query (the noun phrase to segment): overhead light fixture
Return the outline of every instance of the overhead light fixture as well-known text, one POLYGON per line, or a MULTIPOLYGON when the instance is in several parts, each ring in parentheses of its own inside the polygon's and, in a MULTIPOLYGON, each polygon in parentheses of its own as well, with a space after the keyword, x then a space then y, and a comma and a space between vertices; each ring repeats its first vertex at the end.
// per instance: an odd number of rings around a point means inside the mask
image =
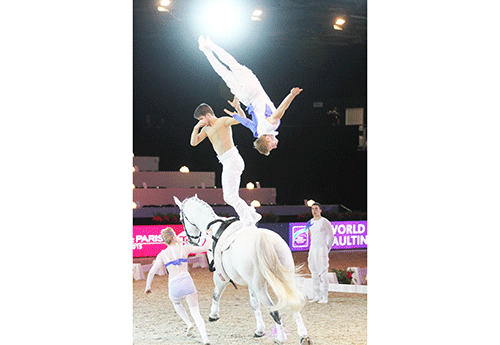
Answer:
POLYGON ((171 4, 171 1, 169 0, 161 0, 160 5, 157 7, 158 11, 163 12, 169 12, 169 9, 166 8, 171 4))
POLYGON ((244 12, 240 11, 239 7, 231 1, 223 0, 216 1, 212 1, 208 2, 208 6, 206 10, 204 15, 203 26, 208 26, 218 33, 227 32, 227 27, 233 27, 237 26, 244 12))
POLYGON ((335 24, 340 26, 344 24, 345 24, 346 20, 344 18, 340 17, 336 20, 335 24))
POLYGON ((315 201, 311 199, 307 201, 307 206, 312 207, 312 206, 315 202, 315 201))
POLYGON ((255 186, 254 185, 252 182, 248 182, 250 183, 247 183, 246 188, 250 190, 253 189, 254 189, 255 186))
POLYGON ((346 20, 342 17, 337 17, 334 22, 333 27, 336 30, 341 31, 343 30, 343 26, 346 22, 346 20))
POLYGON ((262 15, 263 11, 259 9, 257 9, 253 11, 251 18, 252 21, 260 21, 262 20, 260 16, 262 15))
POLYGON ((189 173, 190 171, 188 167, 187 166, 183 166, 178 170, 182 173, 189 173))

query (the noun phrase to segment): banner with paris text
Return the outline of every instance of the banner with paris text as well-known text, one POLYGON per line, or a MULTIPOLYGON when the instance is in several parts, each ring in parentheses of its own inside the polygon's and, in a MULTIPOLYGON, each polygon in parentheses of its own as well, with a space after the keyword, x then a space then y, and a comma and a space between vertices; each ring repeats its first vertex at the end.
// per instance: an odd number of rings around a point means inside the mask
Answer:
MULTIPOLYGON (((160 251, 167 247, 163 241, 161 235, 161 230, 168 227, 171 227, 179 238, 179 242, 184 246, 187 242, 186 234, 182 225, 138 225, 133 227, 133 257, 156 257, 160 251)), ((204 241, 203 241, 199 245, 203 245, 204 241)))

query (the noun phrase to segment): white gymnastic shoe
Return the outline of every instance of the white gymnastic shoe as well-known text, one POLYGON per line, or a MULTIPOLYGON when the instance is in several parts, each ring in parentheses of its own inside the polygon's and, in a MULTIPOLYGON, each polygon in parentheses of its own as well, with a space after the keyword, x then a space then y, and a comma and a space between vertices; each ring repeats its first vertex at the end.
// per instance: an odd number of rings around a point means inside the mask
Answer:
POLYGON ((309 301, 309 303, 313 303, 321 301, 320 300, 320 298, 318 297, 317 297, 313 298, 313 299, 309 301))
POLYGON ((205 39, 205 40, 204 44, 206 49, 211 50, 213 50, 214 44, 208 36, 205 39))
POLYGON ((319 303, 323 303, 322 304, 328 303, 328 299, 327 298, 325 299, 321 299, 317 302, 319 303))
POLYGON ((205 52, 209 50, 206 47, 206 43, 204 38, 203 35, 200 35, 199 40, 198 38, 199 48, 202 52, 205 52))

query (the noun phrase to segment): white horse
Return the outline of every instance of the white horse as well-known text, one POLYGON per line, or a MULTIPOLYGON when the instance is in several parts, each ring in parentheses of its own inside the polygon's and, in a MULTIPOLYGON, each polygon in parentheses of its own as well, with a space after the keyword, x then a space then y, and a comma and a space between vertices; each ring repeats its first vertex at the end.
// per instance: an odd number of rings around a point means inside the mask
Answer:
MULTIPOLYGON (((292 311, 297 327, 301 345, 312 344, 304 325, 299 311, 305 303, 305 298, 295 285, 295 267, 290 249, 284 240, 276 233, 267 229, 262 229, 255 226, 244 227, 240 221, 235 221, 223 232, 216 244, 215 251, 209 250, 207 254, 210 261, 215 255, 214 290, 209 321, 215 321, 219 319, 219 304, 221 296, 226 286, 231 282, 244 286, 248 286, 250 297, 250 303, 256 317, 257 325, 254 337, 263 337, 265 328, 260 309, 260 303, 272 309, 270 313, 276 324, 277 336, 276 342, 281 343, 286 341, 287 337, 284 331, 279 310, 287 310, 292 311), (276 306, 272 301, 267 290, 268 284, 272 289, 277 299, 276 306)), ((180 210, 180 217, 189 241, 194 244, 198 244, 200 240, 202 231, 211 228, 215 237, 220 235, 219 229, 227 218, 217 216, 211 207, 196 196, 181 201, 174 195, 174 199, 180 210)))

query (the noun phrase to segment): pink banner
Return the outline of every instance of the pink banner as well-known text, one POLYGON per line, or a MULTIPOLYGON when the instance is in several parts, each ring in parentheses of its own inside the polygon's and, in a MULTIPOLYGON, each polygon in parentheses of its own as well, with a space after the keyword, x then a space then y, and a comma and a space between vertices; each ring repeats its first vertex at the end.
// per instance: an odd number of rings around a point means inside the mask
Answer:
POLYGON ((166 246, 161 237, 161 230, 167 227, 171 227, 177 235, 181 234, 181 239, 185 238, 185 233, 182 225, 148 225, 144 226, 133 226, 133 257, 156 257, 160 251, 166 248, 166 246))

